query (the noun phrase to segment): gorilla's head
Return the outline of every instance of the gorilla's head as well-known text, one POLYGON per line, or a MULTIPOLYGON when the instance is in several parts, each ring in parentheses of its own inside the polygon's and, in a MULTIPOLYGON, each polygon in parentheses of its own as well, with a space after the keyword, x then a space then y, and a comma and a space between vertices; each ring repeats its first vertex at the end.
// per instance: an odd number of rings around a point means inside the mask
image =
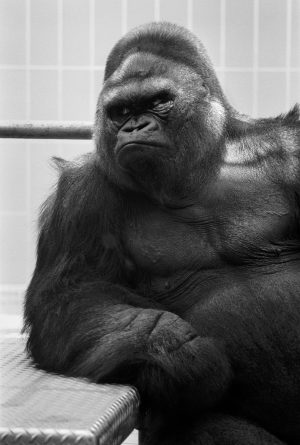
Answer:
POLYGON ((104 85, 99 97, 96 116, 95 138, 102 165, 111 179, 121 186, 145 193, 152 198, 164 203, 182 199, 195 193, 214 177, 221 157, 226 119, 230 109, 204 48, 194 35, 183 28, 167 23, 153 23, 133 30, 120 40, 111 51, 106 64, 104 85))

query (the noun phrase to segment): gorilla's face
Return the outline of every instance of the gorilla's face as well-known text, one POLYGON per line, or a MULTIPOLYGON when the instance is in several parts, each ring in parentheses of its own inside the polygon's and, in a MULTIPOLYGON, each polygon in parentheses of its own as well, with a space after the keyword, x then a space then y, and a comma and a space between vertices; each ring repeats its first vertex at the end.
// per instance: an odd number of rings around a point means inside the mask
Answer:
POLYGON ((103 165, 111 177, 121 185, 144 192, 162 202, 190 195, 195 184, 199 184, 206 176, 208 162, 218 151, 216 147, 222 132, 225 110, 218 101, 212 99, 208 88, 199 74, 190 67, 150 53, 136 52, 127 56, 120 65, 106 81, 99 98, 96 127, 96 140, 103 165))

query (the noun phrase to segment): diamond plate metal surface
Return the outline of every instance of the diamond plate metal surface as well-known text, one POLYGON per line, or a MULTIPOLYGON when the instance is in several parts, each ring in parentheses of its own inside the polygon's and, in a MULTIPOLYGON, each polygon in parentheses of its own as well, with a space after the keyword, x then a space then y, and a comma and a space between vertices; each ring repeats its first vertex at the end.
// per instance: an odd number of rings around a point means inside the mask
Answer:
POLYGON ((50 374, 35 368, 24 352, 25 346, 25 339, 1 338, 0 346, 0 445, 38 445, 42 444, 85 445, 118 445, 129 435, 135 425, 138 411, 139 401, 138 395, 135 389, 129 386, 113 385, 100 385, 89 382, 83 379, 73 378, 50 374))

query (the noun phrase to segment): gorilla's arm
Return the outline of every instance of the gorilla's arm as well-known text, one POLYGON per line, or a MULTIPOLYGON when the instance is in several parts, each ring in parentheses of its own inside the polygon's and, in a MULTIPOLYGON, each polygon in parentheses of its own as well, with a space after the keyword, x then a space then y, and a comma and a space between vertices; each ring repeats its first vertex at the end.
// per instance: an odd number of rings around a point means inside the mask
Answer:
POLYGON ((37 364, 46 369, 71 375, 88 377, 95 381, 132 383, 137 386, 141 393, 143 401, 153 404, 175 406, 185 398, 200 399, 197 403, 209 406, 221 398, 225 391, 230 377, 230 367, 220 345, 216 344, 212 339, 198 337, 192 326, 173 313, 165 311, 157 304, 131 292, 126 286, 125 261, 118 233, 121 226, 117 221, 108 221, 109 217, 117 218, 113 211, 118 196, 103 176, 94 159, 87 159, 81 165, 65 166, 56 192, 47 202, 42 214, 35 273, 28 289, 25 314, 27 329, 29 333, 28 347, 37 364))

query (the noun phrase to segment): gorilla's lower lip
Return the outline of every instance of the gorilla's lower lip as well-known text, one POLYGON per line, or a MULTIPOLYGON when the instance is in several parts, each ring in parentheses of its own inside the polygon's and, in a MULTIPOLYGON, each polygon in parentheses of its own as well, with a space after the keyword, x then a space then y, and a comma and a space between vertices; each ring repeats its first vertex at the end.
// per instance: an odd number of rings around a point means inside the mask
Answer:
POLYGON ((134 170, 138 169, 139 172, 148 168, 149 168, 149 165, 153 165, 157 156, 153 153, 158 150, 161 152, 162 146, 157 143, 141 143, 136 141, 134 142, 126 143, 126 144, 117 149, 116 155, 117 161, 121 167, 125 169, 134 170))
POLYGON ((129 150, 131 151, 147 149, 146 150, 153 148, 159 148, 162 146, 158 144, 151 142, 148 143, 135 141, 136 142, 129 142, 123 145, 117 149, 117 154, 118 156, 121 152, 129 150))

